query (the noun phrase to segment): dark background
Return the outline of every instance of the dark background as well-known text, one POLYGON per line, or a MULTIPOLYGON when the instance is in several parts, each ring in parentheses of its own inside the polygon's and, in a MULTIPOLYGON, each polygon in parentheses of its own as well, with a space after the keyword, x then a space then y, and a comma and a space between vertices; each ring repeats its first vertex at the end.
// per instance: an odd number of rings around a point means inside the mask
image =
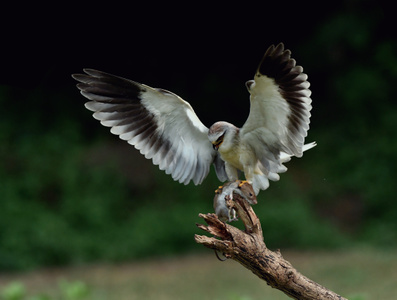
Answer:
POLYGON ((395 166, 397 113, 395 101, 397 72, 397 48, 393 9, 378 1, 337 1, 306 4, 298 2, 217 4, 191 3, 182 5, 129 3, 126 7, 109 3, 90 5, 20 6, 4 11, 0 81, 0 179, 0 197, 3 208, 0 214, 0 268, 13 269, 100 260, 122 260, 149 255, 198 250, 192 239, 198 212, 211 212, 213 190, 220 184, 213 175, 200 187, 179 185, 147 162, 130 146, 113 136, 90 117, 70 75, 88 67, 119 75, 152 86, 171 90, 190 102, 205 126, 224 119, 242 127, 248 113, 249 103, 244 83, 252 78, 260 60, 269 45, 283 42, 310 78, 313 103, 311 128, 307 141, 317 141, 318 146, 300 159, 287 164, 290 170, 261 195, 256 210, 268 231, 265 236, 273 247, 335 247, 360 244, 396 246, 397 210, 395 179, 395 166), (176 234, 181 225, 187 230, 176 234))

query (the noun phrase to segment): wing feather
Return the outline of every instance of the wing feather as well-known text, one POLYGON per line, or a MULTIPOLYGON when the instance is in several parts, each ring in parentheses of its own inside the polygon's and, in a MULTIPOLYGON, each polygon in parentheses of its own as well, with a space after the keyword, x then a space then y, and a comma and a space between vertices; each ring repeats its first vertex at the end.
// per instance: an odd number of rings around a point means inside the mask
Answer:
POLYGON ((251 94, 251 106, 248 118, 240 131, 240 137, 242 141, 250 145, 265 168, 270 172, 277 172, 283 168, 280 161, 280 152, 293 156, 301 157, 305 138, 309 129, 311 104, 311 97, 310 84, 307 80, 307 76, 303 71, 302 67, 296 65, 296 61, 291 56, 291 52, 285 49, 281 42, 278 46, 271 45, 266 52, 259 66, 253 81, 248 82, 247 86, 251 94))
POLYGON ((211 163, 214 161, 216 154, 207 138, 208 128, 203 125, 194 112, 190 104, 171 92, 161 89, 157 89, 106 73, 90 69, 84 69, 85 74, 76 74, 72 77, 79 82, 77 86, 83 95, 90 101, 85 104, 86 108, 94 112, 93 117, 101 122, 103 126, 111 127, 111 132, 132 145, 162 170, 180 182, 186 184, 193 180, 194 184, 200 184, 208 174, 211 163))

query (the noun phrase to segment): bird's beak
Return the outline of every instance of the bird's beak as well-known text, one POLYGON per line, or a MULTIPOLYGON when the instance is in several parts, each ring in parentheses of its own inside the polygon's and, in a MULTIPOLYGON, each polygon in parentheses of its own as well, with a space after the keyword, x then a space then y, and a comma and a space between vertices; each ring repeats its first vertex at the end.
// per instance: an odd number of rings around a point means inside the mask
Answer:
POLYGON ((221 141, 213 143, 213 149, 217 151, 218 151, 218 149, 222 143, 223 141, 222 139, 221 141))
POLYGON ((225 132, 214 142, 212 142, 213 146, 213 149, 217 151, 218 151, 218 149, 223 142, 224 138, 225 132))

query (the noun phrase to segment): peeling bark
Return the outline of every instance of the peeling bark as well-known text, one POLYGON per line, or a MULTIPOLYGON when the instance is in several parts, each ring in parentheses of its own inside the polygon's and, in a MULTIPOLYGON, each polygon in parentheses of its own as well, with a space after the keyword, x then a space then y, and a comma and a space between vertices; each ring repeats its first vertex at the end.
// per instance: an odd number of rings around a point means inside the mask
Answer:
POLYGON ((268 285, 279 290, 294 299, 321 300, 325 299, 330 300, 338 299, 339 300, 346 299, 304 276, 300 273, 281 255, 280 251, 275 252, 268 249, 264 241, 260 222, 249 203, 237 193, 233 193, 233 200, 227 200, 227 205, 236 210, 239 217, 245 226, 245 230, 243 231, 229 224, 220 221, 215 214, 199 214, 200 217, 204 219, 207 225, 197 224, 199 228, 214 236, 210 237, 202 235, 195 235, 196 242, 205 246, 223 253, 226 258, 230 258, 238 262, 251 271, 260 278, 266 281, 268 285))

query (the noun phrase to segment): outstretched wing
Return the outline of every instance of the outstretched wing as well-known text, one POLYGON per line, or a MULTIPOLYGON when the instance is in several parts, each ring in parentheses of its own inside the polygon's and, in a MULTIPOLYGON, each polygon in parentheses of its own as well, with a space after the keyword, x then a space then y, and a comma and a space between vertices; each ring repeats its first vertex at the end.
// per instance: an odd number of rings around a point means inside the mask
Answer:
POLYGON ((79 82, 77 86, 80 90, 82 95, 91 100, 85 104, 86 108, 94 112, 93 116, 103 125, 111 128, 111 132, 132 145, 162 170, 171 175, 174 180, 187 184, 192 180, 196 185, 201 183, 208 173, 211 164, 214 160, 216 153, 212 148, 211 144, 207 137, 208 129, 198 118, 189 103, 173 93, 161 89, 157 89, 106 73, 90 69, 84 69, 85 74, 76 74, 71 76, 79 82))
POLYGON ((301 66, 296 66, 296 61, 291 58, 291 51, 284 50, 284 46, 281 42, 279 45, 269 47, 260 64, 253 80, 247 82, 247 87, 251 94, 251 106, 249 115, 240 132, 240 136, 243 142, 248 144, 252 147, 261 163, 268 171, 275 172, 281 171, 279 157, 281 151, 288 155, 302 157, 304 141, 309 128, 311 104, 309 84, 301 66))

